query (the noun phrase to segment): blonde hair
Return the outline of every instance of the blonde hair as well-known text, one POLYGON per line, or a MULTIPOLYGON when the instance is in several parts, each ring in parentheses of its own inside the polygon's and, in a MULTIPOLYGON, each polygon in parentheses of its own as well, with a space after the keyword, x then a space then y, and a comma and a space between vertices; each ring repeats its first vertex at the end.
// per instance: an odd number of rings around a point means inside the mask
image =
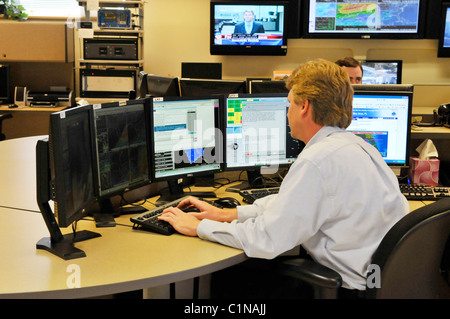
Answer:
POLYGON ((313 119, 315 123, 326 126, 336 126, 342 128, 346 128, 350 125, 352 118, 353 89, 347 73, 340 67, 334 63, 323 59, 318 59, 305 63, 293 71, 292 75, 287 79, 286 84, 287 88, 293 92, 294 103, 302 103, 305 99, 311 103, 313 112, 313 119))

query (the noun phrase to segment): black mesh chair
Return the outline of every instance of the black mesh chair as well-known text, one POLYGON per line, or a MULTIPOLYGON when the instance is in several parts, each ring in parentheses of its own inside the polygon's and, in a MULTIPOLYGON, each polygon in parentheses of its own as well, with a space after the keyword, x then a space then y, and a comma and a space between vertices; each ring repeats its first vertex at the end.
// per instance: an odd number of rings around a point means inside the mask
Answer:
POLYGON ((6 138, 5 134, 3 134, 2 130, 2 126, 3 120, 10 118, 12 118, 12 114, 8 113, 3 113, 5 114, 0 114, 0 141, 4 140, 6 138))
MULTIPOLYGON (((373 282, 367 286, 363 298, 374 299, 427 299, 450 298, 450 197, 418 209, 408 214, 395 224, 384 237, 372 257, 371 264, 376 265, 380 271, 380 280, 376 286, 372 287, 373 282)), ((342 282, 341 276, 336 272, 313 261, 305 259, 291 259, 283 262, 280 266, 280 270, 283 274, 309 283, 313 286, 316 298, 339 298, 339 292, 342 282)))

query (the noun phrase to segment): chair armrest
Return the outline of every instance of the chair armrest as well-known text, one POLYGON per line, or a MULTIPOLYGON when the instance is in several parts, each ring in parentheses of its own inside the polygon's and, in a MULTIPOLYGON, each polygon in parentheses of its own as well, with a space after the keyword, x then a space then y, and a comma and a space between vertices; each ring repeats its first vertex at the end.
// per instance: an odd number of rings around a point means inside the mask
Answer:
POLYGON ((12 118, 12 114, 10 113, 2 113, 4 114, 0 114, 0 123, 5 119, 12 118))
POLYGON ((279 271, 284 275, 307 282, 315 286, 318 286, 322 288, 334 289, 338 289, 342 284, 342 278, 339 273, 312 260, 296 258, 286 260, 280 263, 279 267, 279 271))

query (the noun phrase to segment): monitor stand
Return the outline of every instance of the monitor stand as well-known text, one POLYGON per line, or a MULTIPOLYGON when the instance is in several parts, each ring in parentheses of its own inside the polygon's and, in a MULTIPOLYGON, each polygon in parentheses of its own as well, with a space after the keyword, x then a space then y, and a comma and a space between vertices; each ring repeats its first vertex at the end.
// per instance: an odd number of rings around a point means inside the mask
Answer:
POLYGON ((182 182, 180 183, 176 180, 168 180, 168 192, 162 192, 160 197, 155 204, 156 206, 160 206, 186 196, 195 196, 201 198, 217 198, 217 195, 213 192, 184 192, 182 182))
POLYGON ((239 193, 239 191, 247 189, 259 188, 263 187, 263 177, 259 168, 254 170, 247 170, 247 177, 248 181, 244 181, 241 183, 227 188, 226 191, 231 192, 235 192, 239 193))

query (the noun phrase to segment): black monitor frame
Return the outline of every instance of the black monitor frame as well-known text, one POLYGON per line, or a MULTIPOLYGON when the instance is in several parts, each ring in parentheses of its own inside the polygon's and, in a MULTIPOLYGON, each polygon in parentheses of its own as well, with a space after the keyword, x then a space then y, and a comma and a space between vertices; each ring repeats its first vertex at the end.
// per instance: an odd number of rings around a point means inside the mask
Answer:
POLYGON ((237 93, 246 93, 246 80, 225 80, 203 79, 181 78, 179 84, 180 82, 180 88, 181 96, 186 97, 190 96, 195 97, 193 96, 201 97, 213 95, 225 95, 237 93))
POLYGON ((438 49, 438 57, 450 57, 450 6, 450 2, 445 2, 442 4, 441 27, 439 36, 438 49), (446 29, 447 27, 447 31, 446 33, 446 29), (446 38, 447 35, 447 40, 446 38))
POLYGON ((146 78, 147 80, 147 92, 146 97, 162 97, 173 96, 175 97, 180 96, 179 77, 163 76, 152 74, 147 74, 146 78))
POLYGON ((87 256, 82 250, 75 247, 73 243, 101 236, 97 233, 88 231, 75 231, 71 234, 62 235, 60 227, 67 227, 76 222, 87 215, 88 209, 96 200, 93 189, 92 162, 89 158, 93 151, 90 136, 91 105, 88 105, 50 114, 50 130, 48 139, 39 140, 36 146, 36 174, 37 202, 51 237, 45 237, 38 241, 35 248, 46 250, 66 260, 87 256), (85 191, 83 199, 75 204, 71 201, 75 199, 69 195, 74 193, 75 185, 67 185, 74 180, 74 174, 82 181, 77 185, 81 188, 75 191, 80 192, 85 191), (66 131, 71 122, 73 127, 81 128, 83 136, 77 136, 66 131), (76 150, 66 150, 69 142, 83 144, 76 150), (81 170, 77 163, 82 163, 88 171, 80 174, 81 170), (55 209, 55 215, 49 204, 50 199, 54 201, 55 209))
POLYGON ((425 31, 425 23, 427 7, 428 7, 427 2, 432 0, 419 0, 418 24, 417 25, 418 29, 416 33, 401 32, 403 33, 389 32, 338 32, 334 31, 322 32, 309 32, 310 8, 310 0, 305 0, 303 3, 303 38, 315 38, 330 39, 334 38, 341 39, 420 39, 424 37, 425 31))
POLYGON ((265 174, 261 170, 269 169, 272 170, 274 165, 277 169, 290 167, 297 157, 293 157, 291 162, 283 162, 273 163, 270 166, 254 164, 248 165, 230 166, 228 159, 228 145, 227 141, 228 135, 228 121, 229 111, 228 100, 233 99, 249 99, 249 100, 261 98, 286 98, 286 113, 284 116, 286 123, 286 153, 287 153, 289 145, 293 152, 297 153, 297 156, 302 150, 305 145, 303 142, 292 137, 290 133, 290 129, 287 117, 287 112, 289 103, 287 101, 288 93, 263 93, 259 94, 233 94, 226 97, 224 103, 223 134, 224 142, 223 140, 224 150, 224 171, 241 171, 245 170, 247 173, 248 182, 233 188, 237 189, 250 188, 255 188, 263 186, 263 182, 261 174, 265 174))
POLYGON ((0 106, 3 102, 7 103, 11 101, 10 84, 10 66, 7 64, 0 64, 0 106))
MULTIPOLYGON (((397 71, 396 76, 397 74, 397 79, 396 83, 389 83, 392 84, 401 84, 402 82, 402 71, 403 61, 401 60, 378 60, 372 59, 370 60, 365 60, 361 61, 361 63, 363 68, 363 70, 366 63, 371 63, 383 65, 384 64, 396 64, 397 66, 397 71)), ((363 83, 364 81, 364 76, 366 75, 364 71, 363 73, 363 83)))
POLYGON ((153 155, 152 159, 153 175, 153 180, 158 182, 165 181, 168 183, 168 192, 162 192, 162 195, 158 201, 157 205, 188 195, 213 198, 217 196, 212 192, 184 192, 183 189, 184 185, 182 180, 191 177, 200 177, 209 176, 214 173, 221 172, 223 163, 222 154, 222 119, 223 97, 221 94, 216 96, 174 97, 156 97, 152 99, 152 108, 150 124, 150 131, 153 137, 150 145, 150 149, 153 155), (184 101, 188 102, 201 101, 206 101, 208 100, 217 100, 218 104, 214 109, 215 141, 215 148, 211 154, 214 154, 214 159, 213 163, 219 164, 218 166, 214 167, 205 168, 205 170, 194 172, 180 170, 170 175, 160 176, 156 173, 158 157, 156 155, 155 143, 157 138, 154 133, 155 129, 154 121, 158 119, 155 118, 155 103, 184 101))
POLYGON ((282 80, 271 80, 267 81, 263 80, 251 80, 249 83, 249 93, 254 94, 278 93, 289 93, 289 89, 287 89, 286 84, 286 82, 282 80))
POLYGON ((237 1, 230 0, 226 1, 222 0, 211 0, 210 5, 210 53, 213 55, 251 55, 282 56, 287 54, 288 44, 287 46, 288 33, 287 24, 288 16, 287 11, 289 8, 288 1, 249 0, 237 1), (261 6, 269 5, 274 6, 284 6, 282 26, 283 30, 282 39, 282 44, 278 45, 221 45, 215 44, 215 27, 216 23, 215 14, 215 5, 244 6, 250 6, 254 5, 261 6))
POLYGON ((409 165, 410 150, 411 130, 411 119, 413 99, 413 91, 409 90, 407 87, 400 85, 398 86, 398 90, 382 90, 383 85, 375 86, 373 90, 369 90, 367 85, 364 90, 359 90, 355 87, 354 95, 365 96, 363 95, 372 96, 408 96, 408 107, 406 123, 406 139, 404 147, 404 151, 403 162, 394 162, 386 161, 387 165, 393 168, 399 168, 404 167, 409 165), (401 89, 406 88, 406 90, 401 89))

